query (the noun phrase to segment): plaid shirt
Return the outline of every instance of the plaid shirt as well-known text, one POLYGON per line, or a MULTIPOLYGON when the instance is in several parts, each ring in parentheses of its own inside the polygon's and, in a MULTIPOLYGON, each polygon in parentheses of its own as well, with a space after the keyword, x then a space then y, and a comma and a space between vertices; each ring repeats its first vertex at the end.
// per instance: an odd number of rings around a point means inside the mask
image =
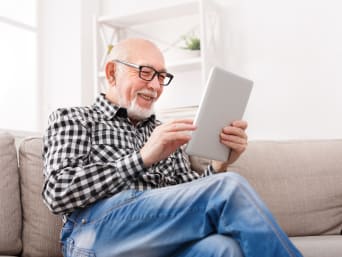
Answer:
MULTIPOLYGON (((187 157, 181 148, 168 157, 149 168, 145 168, 140 153, 141 149, 153 131, 155 127, 161 124, 154 116, 140 122, 134 126, 128 118, 126 110, 113 105, 101 94, 92 107, 78 107, 66 109, 59 109, 50 115, 48 128, 44 137, 44 147, 43 151, 44 163, 44 175, 45 179, 43 191, 43 200, 54 214, 64 214, 69 213, 80 207, 84 207, 98 200, 129 189, 144 190, 163 187, 191 181, 200 177, 198 173, 192 171, 187 157)), ((212 175, 213 170, 210 164, 202 176, 212 175)))

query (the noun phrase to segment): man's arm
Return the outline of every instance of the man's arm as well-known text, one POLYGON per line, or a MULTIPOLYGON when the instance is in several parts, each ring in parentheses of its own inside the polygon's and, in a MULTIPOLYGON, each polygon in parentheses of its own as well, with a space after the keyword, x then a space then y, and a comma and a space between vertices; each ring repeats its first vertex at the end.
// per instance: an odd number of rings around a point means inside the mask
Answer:
POLYGON ((88 159, 91 147, 91 139, 87 127, 80 119, 72 118, 68 111, 64 110, 53 114, 46 134, 44 137, 44 170, 45 180, 42 194, 45 202, 51 211, 56 214, 71 212, 77 208, 85 206, 108 195, 114 194, 122 190, 130 179, 136 177, 144 170, 143 163, 139 152, 133 152, 114 162, 101 162, 89 163, 88 159))

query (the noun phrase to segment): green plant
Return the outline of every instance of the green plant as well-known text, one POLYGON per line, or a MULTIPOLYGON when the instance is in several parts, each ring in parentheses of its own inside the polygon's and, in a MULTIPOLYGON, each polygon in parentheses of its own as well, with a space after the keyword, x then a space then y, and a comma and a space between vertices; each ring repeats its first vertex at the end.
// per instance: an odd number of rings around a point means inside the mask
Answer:
POLYGON ((200 39, 198 37, 192 36, 184 36, 184 41, 185 47, 184 47, 185 49, 194 50, 200 50, 200 39))

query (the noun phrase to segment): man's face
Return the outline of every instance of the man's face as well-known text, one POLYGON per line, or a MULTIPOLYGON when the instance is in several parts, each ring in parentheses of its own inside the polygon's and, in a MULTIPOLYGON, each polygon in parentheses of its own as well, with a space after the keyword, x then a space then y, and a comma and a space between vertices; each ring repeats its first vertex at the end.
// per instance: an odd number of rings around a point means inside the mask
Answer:
MULTIPOLYGON (((117 66, 121 66, 116 74, 116 89, 119 97, 118 100, 118 104, 123 107, 127 108, 129 117, 136 120, 140 120, 148 117, 153 114, 154 110, 153 109, 154 104, 163 92, 163 87, 158 80, 158 76, 156 76, 150 81, 146 81, 139 77, 139 69, 125 65, 121 63, 116 63, 117 66)), ((135 64, 149 66, 158 71, 163 71, 165 70, 163 57, 160 52, 155 49, 151 48, 144 51, 144 52, 131 58, 130 60, 122 60, 135 64)))

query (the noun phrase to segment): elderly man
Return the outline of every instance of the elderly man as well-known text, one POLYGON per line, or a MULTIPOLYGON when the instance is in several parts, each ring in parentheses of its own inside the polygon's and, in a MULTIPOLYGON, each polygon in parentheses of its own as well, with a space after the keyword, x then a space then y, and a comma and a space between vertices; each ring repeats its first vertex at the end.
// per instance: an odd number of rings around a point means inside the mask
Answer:
POLYGON ((169 257, 173 256, 192 257, 200 256, 293 257, 301 255, 275 221, 271 214, 247 182, 236 173, 221 173, 240 156, 247 146, 246 121, 236 121, 222 128, 222 133, 218 136, 223 144, 233 149, 226 163, 214 162, 201 175, 191 170, 190 165, 181 147, 190 140, 190 132, 196 129, 191 120, 184 119, 162 124, 153 115, 153 106, 163 92, 164 86, 169 85, 174 76, 166 71, 163 55, 152 42, 142 39, 127 39, 116 45, 106 66, 106 76, 109 86, 106 93, 100 95, 92 106, 61 109, 51 114, 44 141, 45 181, 43 192, 44 201, 53 213, 63 215, 64 223, 61 235, 62 248, 64 256, 86 256, 169 257))

